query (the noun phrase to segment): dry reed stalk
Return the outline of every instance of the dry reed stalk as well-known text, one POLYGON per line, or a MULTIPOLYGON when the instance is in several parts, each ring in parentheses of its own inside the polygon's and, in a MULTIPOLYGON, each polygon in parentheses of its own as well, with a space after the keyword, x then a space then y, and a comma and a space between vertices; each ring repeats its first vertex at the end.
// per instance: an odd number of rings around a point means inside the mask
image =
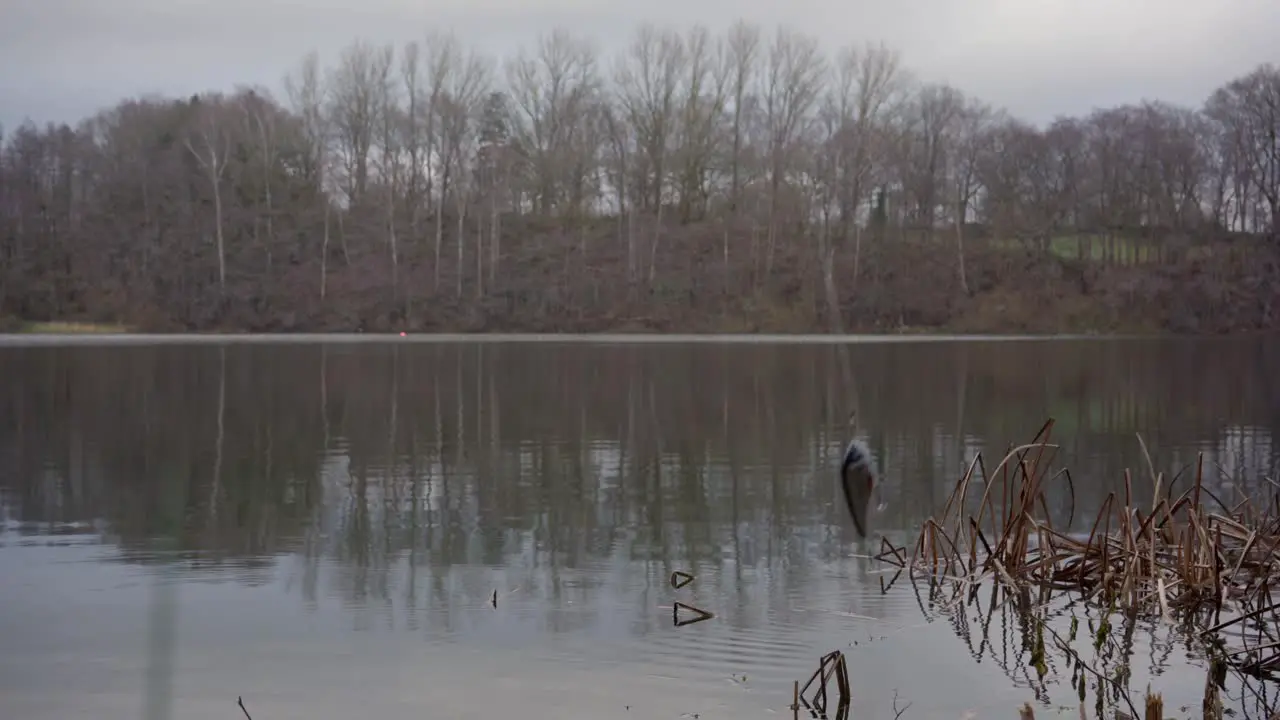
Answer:
MULTIPOLYGON (((1169 481, 1156 471, 1144 440, 1138 437, 1154 488, 1148 509, 1139 508, 1131 471, 1124 472, 1122 495, 1108 492, 1085 538, 1073 537, 1053 527, 1046 495, 1059 478, 1066 478, 1074 518, 1074 485, 1066 471, 1049 474, 1053 418, 1048 419, 1030 443, 1010 447, 990 474, 978 453, 953 488, 938 516, 926 519, 910 554, 882 538, 878 559, 907 572, 913 579, 922 572, 933 579, 950 579, 971 590, 981 580, 992 576, 1011 593, 1037 587, 1045 598, 1052 591, 1069 590, 1115 609, 1171 619, 1227 615, 1228 623, 1215 625, 1216 632, 1240 622, 1240 629, 1280 618, 1280 612, 1271 602, 1271 584, 1280 579, 1280 495, 1264 504, 1245 497, 1230 509, 1205 486, 1203 454, 1197 457, 1190 486, 1174 500, 1168 492, 1182 472, 1169 481), (970 503, 975 484, 984 485, 975 506, 970 503), (1220 511, 1210 511, 1204 500, 1216 501, 1220 511)), ((1255 669, 1280 672, 1280 648, 1263 657, 1261 643, 1247 656, 1255 669)))
POLYGON ((793 687, 793 708, 798 714, 798 708, 802 706, 815 717, 825 718, 827 714, 827 686, 832 678, 836 680, 837 699, 837 718, 846 718, 852 697, 846 662, 842 651, 834 651, 822 657, 819 666, 801 689, 797 681, 793 687), (808 691, 817 682, 817 687, 812 696, 807 698, 808 691))

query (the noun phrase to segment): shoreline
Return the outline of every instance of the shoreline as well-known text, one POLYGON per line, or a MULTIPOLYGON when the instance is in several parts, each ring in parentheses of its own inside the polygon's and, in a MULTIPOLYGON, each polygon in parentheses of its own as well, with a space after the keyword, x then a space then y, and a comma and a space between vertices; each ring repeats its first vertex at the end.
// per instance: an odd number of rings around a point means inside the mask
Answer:
POLYGON ((25 347, 117 345, 320 344, 379 344, 383 343, 440 344, 476 343, 497 344, 735 344, 836 345, 903 343, 982 342, 1138 341, 1146 340, 1207 339, 1227 340, 1263 336, 1270 333, 1241 333, 1226 335, 1150 334, 1028 334, 886 333, 836 334, 712 333, 410 333, 186 333, 83 332, 0 333, 0 347, 25 347))

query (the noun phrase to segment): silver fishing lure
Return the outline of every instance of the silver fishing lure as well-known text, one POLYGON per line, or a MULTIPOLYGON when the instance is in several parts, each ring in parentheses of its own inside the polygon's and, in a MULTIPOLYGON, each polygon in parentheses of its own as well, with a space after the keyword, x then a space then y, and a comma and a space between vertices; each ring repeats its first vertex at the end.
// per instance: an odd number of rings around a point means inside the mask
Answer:
MULTIPOLYGON (((878 481, 878 475, 870 449, 862 442, 855 438, 849 443, 844 455, 840 470, 840 482, 847 506, 859 536, 863 538, 867 537, 867 518, 872 492, 878 481)), ((850 415, 850 428, 855 426, 855 417, 850 415)))

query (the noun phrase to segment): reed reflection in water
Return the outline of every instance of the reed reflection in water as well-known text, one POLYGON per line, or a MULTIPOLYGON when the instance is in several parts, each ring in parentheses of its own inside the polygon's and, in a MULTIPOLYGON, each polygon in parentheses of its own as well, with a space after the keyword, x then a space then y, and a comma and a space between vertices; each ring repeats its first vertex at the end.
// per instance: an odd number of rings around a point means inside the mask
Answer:
POLYGON ((970 706, 1009 710, 1030 697, 1000 670, 980 663, 927 622, 911 592, 881 593, 875 567, 861 557, 881 533, 900 541, 941 504, 972 455, 1028 439, 1049 415, 1077 485, 1073 504, 1063 492, 1059 524, 1086 522, 1126 468, 1143 464, 1133 432, 1140 431, 1163 469, 1176 469, 1202 451, 1225 469, 1214 482, 1243 489, 1276 469, 1280 412, 1274 342, 1177 340, 853 345, 844 366, 834 345, 398 344, 0 348, 0 483, 5 521, 0 570, 19 581, 0 588, 4 636, 18 638, 0 673, 0 692, 17 698, 24 717, 64 717, 89 706, 119 708, 118 717, 223 717, 237 694, 267 719, 342 707, 400 709, 455 702, 454 716, 513 708, 534 716, 651 711, 756 714, 788 704, 791 686, 823 652, 844 646, 861 712, 889 716, 893 687, 919 711, 957 716, 970 706), (863 436, 882 470, 867 543, 858 543, 834 480, 855 403, 863 436), (669 608, 676 599, 715 611, 716 620, 674 630, 669 608), (174 638, 146 611, 153 583, 156 598, 170 594, 174 638), (695 583, 674 592, 666 581, 674 569, 694 573, 695 583))

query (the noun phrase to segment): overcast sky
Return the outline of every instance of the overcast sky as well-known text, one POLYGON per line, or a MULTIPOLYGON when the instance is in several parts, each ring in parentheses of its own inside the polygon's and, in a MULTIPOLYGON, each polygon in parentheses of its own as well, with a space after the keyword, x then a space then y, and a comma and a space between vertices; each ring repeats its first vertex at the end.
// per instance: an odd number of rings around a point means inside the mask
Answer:
POLYGON ((248 83, 279 89, 281 78, 312 48, 328 59, 357 37, 399 44, 425 36, 428 29, 452 30, 469 42, 495 54, 507 53, 558 25, 592 37, 606 53, 623 47, 634 28, 646 21, 676 26, 703 23, 719 31, 738 17, 770 27, 781 21, 818 37, 826 48, 880 39, 901 51, 906 65, 923 79, 947 82, 1035 122, 1147 97, 1198 105, 1215 86, 1264 62, 1280 62, 1280 1, 1274 0, 759 0, 203 0, 0 0, 0 123, 10 129, 27 117, 38 122, 78 120, 127 96, 155 92, 181 96, 248 83))

